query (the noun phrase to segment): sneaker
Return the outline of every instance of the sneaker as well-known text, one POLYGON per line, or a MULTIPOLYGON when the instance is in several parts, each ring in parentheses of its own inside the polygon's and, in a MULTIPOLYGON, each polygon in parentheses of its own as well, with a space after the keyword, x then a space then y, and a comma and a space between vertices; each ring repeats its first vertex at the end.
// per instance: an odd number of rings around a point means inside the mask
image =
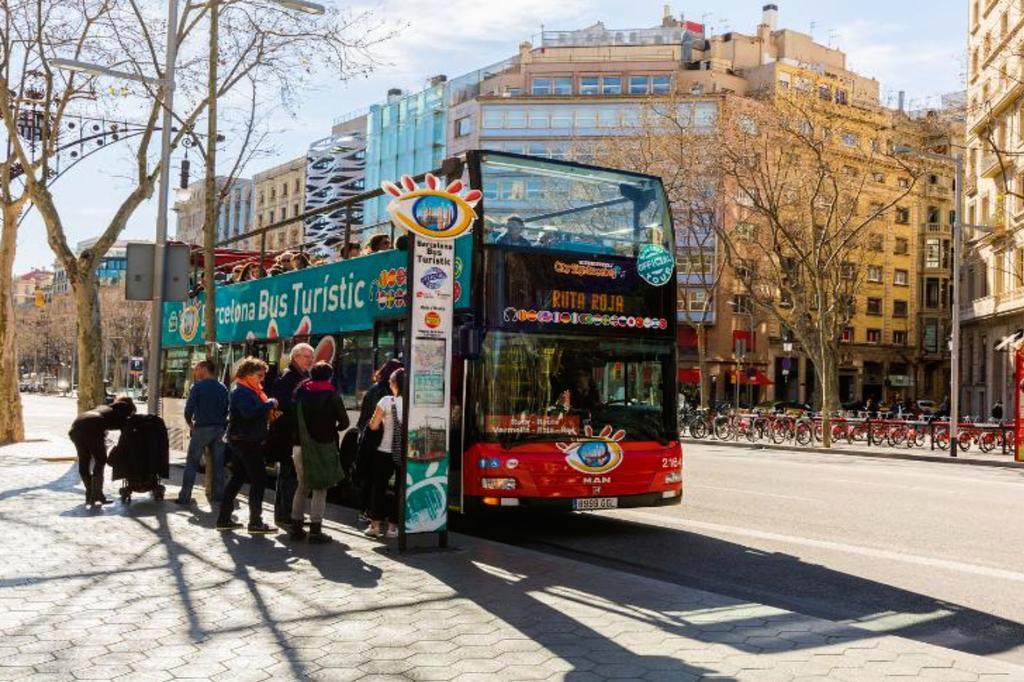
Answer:
POLYGON ((251 534, 269 534, 277 532, 277 528, 268 525, 262 522, 254 524, 250 523, 247 530, 251 534))
POLYGON ((371 525, 363 532, 364 536, 375 539, 383 536, 378 529, 371 525))
POLYGON ((242 524, 238 523, 233 520, 226 522, 217 522, 216 529, 220 531, 232 531, 237 530, 243 527, 242 524))
POLYGON ((370 520, 365 511, 360 511, 357 516, 357 522, 362 523, 370 523, 370 520))
POLYGON ((184 500, 180 498, 176 498, 172 501, 178 506, 187 507, 191 505, 191 500, 184 500))

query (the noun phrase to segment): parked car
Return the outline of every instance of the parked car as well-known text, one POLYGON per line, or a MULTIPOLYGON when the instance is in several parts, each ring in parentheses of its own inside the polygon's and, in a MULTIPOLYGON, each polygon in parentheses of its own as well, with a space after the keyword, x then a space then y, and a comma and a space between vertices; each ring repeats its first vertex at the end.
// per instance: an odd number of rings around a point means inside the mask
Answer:
POLYGON ((810 412, 812 408, 807 404, 794 401, 766 401, 755 406, 754 413, 773 413, 778 414, 782 413, 792 415, 802 416, 810 412))

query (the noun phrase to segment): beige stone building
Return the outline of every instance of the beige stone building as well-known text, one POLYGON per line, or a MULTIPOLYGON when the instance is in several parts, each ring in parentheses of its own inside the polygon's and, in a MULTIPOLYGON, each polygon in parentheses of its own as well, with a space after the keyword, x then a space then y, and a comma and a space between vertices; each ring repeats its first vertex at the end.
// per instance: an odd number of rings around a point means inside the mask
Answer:
POLYGON ((965 229, 968 245, 962 267, 961 292, 962 339, 961 348, 961 412, 970 415, 986 414, 996 400, 1013 405, 1012 358, 1001 342, 1024 329, 1024 206, 1024 173, 1020 162, 1024 151, 1024 66, 1020 56, 1024 41, 1024 6, 1013 0, 972 0, 969 4, 967 125, 966 223, 988 229, 965 229))
MULTIPOLYGON (((225 185, 230 181, 230 187, 221 204, 214 239, 219 242, 242 234, 251 229, 253 196, 253 181, 246 178, 229 179, 223 176, 217 176, 216 181, 218 192, 222 192, 225 185)), ((178 189, 174 209, 176 216, 176 226, 175 239, 188 244, 199 245, 203 244, 203 228, 205 217, 205 181, 201 179, 190 184, 186 190, 178 189)))
MULTIPOLYGON (((253 179, 254 187, 254 219, 251 229, 258 229, 286 219, 298 216, 304 211, 307 156, 302 156, 256 174, 253 179)), ((305 226, 301 220, 266 233, 266 250, 271 251, 283 250, 303 243, 305 236, 305 226)), ((249 247, 257 251, 260 247, 259 238, 250 239, 249 247)))

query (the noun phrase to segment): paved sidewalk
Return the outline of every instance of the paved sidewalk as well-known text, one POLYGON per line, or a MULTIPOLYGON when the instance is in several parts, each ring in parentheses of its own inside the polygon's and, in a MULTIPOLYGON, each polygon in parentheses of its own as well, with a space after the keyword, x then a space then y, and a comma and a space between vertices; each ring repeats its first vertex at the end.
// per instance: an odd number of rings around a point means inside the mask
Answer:
POLYGON ((183 678, 227 680, 302 679, 522 680, 537 679, 757 680, 838 679, 1024 680, 1024 668, 785 611, 499 544, 456 536, 457 551, 403 557, 386 551, 338 521, 349 521, 348 511, 338 509, 329 529, 339 541, 325 547, 286 543, 282 538, 216 533, 204 501, 190 512, 140 498, 126 509, 118 503, 87 512, 68 442, 54 441, 0 448, 0 526, 5 548, 0 575, 0 679, 80 679, 160 680, 183 678))

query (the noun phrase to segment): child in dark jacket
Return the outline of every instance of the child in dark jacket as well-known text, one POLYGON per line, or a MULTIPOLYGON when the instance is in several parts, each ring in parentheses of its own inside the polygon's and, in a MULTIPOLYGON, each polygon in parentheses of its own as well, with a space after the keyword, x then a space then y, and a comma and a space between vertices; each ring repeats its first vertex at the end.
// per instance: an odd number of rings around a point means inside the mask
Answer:
POLYGON ((309 543, 325 543, 331 539, 321 530, 326 503, 327 490, 341 479, 342 473, 338 451, 338 433, 348 428, 349 419, 342 400, 336 393, 332 381, 333 369, 328 362, 319 362, 311 368, 310 380, 300 384, 296 394, 297 425, 301 447, 293 456, 297 475, 298 487, 293 499, 290 530, 290 539, 302 540, 308 536, 303 528, 306 495, 311 493, 309 543))
POLYGON ((230 395, 227 438, 235 456, 232 465, 232 475, 225 489, 216 526, 218 530, 232 530, 242 527, 231 519, 235 499, 243 484, 248 482, 250 486, 249 497, 250 516, 248 530, 252 534, 271 534, 275 529, 262 521, 262 506, 265 483, 265 466, 262 453, 268 432, 268 425, 274 416, 277 405, 276 399, 267 397, 261 385, 268 369, 266 363, 250 356, 241 361, 236 372, 235 386, 230 395))

